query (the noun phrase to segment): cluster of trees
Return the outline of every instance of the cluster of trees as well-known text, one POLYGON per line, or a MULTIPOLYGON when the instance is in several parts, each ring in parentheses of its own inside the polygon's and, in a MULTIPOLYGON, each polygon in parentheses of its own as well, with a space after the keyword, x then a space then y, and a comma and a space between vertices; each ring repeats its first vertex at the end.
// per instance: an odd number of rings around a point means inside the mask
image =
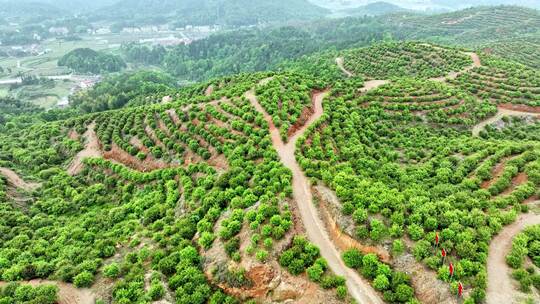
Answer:
MULTIPOLYGON (((395 84, 388 84, 359 97, 354 88, 337 86, 325 106, 325 116, 313 125, 299 142, 296 157, 308 176, 322 181, 335 191, 343 206, 343 215, 356 223, 353 236, 366 242, 378 243, 402 238, 406 235, 416 243, 411 250, 416 259, 438 273, 439 278, 450 283, 454 289, 459 279, 470 292, 467 303, 481 303, 485 297, 487 248, 492 237, 516 218, 518 213, 528 209, 521 204, 528 198, 538 193, 538 185, 540 170, 538 148, 514 138, 507 140, 479 140, 471 137, 468 129, 446 127, 449 121, 442 125, 425 124, 406 109, 389 111, 383 105, 390 102, 400 105, 411 103, 421 105, 432 102, 433 98, 443 100, 455 94, 463 98, 467 94, 446 85, 414 80, 397 80, 395 84), (442 265, 440 253, 433 249, 436 232, 442 238, 439 247, 445 248, 449 254, 447 261, 453 262, 455 269, 454 277, 450 277, 447 265, 442 265), (529 180, 513 186, 514 176, 526 173, 529 180), (493 169, 503 161, 503 169, 500 175, 492 176, 493 169)), ((482 117, 483 107, 475 107, 466 115, 482 117)), ((491 113, 493 106, 486 106, 487 113, 491 113)))
POLYGON ((364 277, 371 281, 372 284, 375 289, 383 293, 384 300, 389 303, 412 303, 416 302, 414 295, 414 290, 411 286, 411 279, 407 274, 400 272, 393 271, 390 266, 380 261, 376 255, 371 253, 364 255, 357 249, 351 249, 343 252, 343 260, 348 267, 353 268, 360 272, 364 277))
POLYGON ((328 268, 327 262, 320 255, 319 248, 309 242, 302 236, 295 236, 290 247, 283 252, 279 258, 279 262, 281 266, 286 268, 292 274, 296 276, 301 274, 306 273, 310 280, 319 284, 326 289, 336 288, 338 298, 343 299, 347 296, 347 291, 344 278, 332 274, 328 268))
POLYGON ((58 287, 54 285, 39 285, 34 287, 30 285, 26 284, 10 283, 0 288, 0 303, 19 303, 24 304, 28 303, 53 304, 57 303, 58 297, 58 287))
POLYGON ((58 60, 58 66, 65 66, 77 73, 99 74, 103 73, 118 72, 127 66, 121 57, 115 55, 97 51, 87 48, 80 48, 69 52, 58 60))
POLYGON ((17 122, 21 120, 22 116, 37 114, 43 110, 33 104, 8 97, 4 97, 0 99, 0 131, 4 128, 10 129, 14 129, 18 124, 17 122), (15 121, 8 125, 11 120, 15 121))
POLYGON ((504 125, 501 129, 494 124, 488 125, 478 134, 483 138, 488 139, 488 138, 501 140, 506 139, 514 139, 536 141, 540 141, 540 124, 538 120, 519 117, 508 117, 506 116, 502 118, 504 125))
POLYGON ((485 52, 521 63, 531 68, 536 69, 540 69, 540 54, 536 51, 540 46, 540 39, 531 37, 524 39, 518 39, 498 41, 486 45, 482 47, 485 52))
POLYGON ((309 76, 293 73, 276 74, 272 79, 265 84, 256 87, 256 92, 258 100, 267 113, 271 116, 274 123, 279 130, 283 141, 287 141, 293 126, 302 126, 309 117, 313 107, 311 97, 313 90, 319 89, 309 76))
POLYGON ((111 76, 96 84, 92 89, 82 91, 70 97, 70 103, 72 107, 79 110, 84 113, 91 113, 121 108, 128 106, 138 106, 162 101, 156 96, 165 96, 176 87, 176 83, 174 79, 167 74, 153 71, 140 71, 132 73, 125 73, 115 76, 111 76))
POLYGON ((513 278, 519 281, 521 290, 525 292, 530 292, 531 284, 540 291, 540 274, 537 272, 536 267, 540 267, 540 225, 534 225, 528 227, 514 238, 512 242, 512 248, 510 252, 506 257, 507 264, 514 269, 512 273, 513 278))
POLYGON ((345 67, 350 71, 358 75, 364 75, 369 78, 374 79, 387 79, 395 77, 413 76, 423 78, 431 78, 445 76, 450 72, 455 71, 459 71, 472 64, 470 57, 460 53, 455 50, 446 49, 417 42, 386 42, 359 49, 348 50, 344 52, 344 59, 345 67))
POLYGON ((45 123, 39 122, 21 129, 9 127, 11 122, 6 124, 6 129, 1 129, 0 138, 0 163, 17 170, 26 174, 35 174, 42 170, 61 165, 71 158, 75 153, 81 149, 80 142, 67 138, 67 130, 58 122, 45 123))
POLYGON ((163 46, 159 45, 150 47, 150 46, 139 44, 131 43, 121 45, 121 50, 125 57, 128 62, 132 62, 139 63, 146 65, 160 65, 164 59, 165 55, 167 54, 167 50, 163 46))
POLYGON ((428 121, 439 124, 454 125, 462 125, 471 126, 479 121, 491 116, 497 112, 496 106, 484 100, 480 100, 464 91, 438 82, 426 80, 420 80, 412 78, 401 78, 391 83, 370 91, 365 95, 360 97, 355 101, 359 104, 364 103, 369 103, 377 105, 388 111, 396 113, 402 113, 405 120, 409 119, 418 120, 418 117, 405 117, 409 113, 424 115, 428 121))
MULTIPOLYGON (((126 47, 124 52, 129 62, 145 64, 153 53, 164 59, 159 63, 168 72, 175 76, 191 80, 202 80, 245 72, 251 72, 278 69, 284 61, 315 53, 321 51, 335 48, 342 49, 352 45, 363 46, 375 41, 383 40, 386 30, 391 27, 375 18, 362 17, 358 18, 325 20, 296 26, 271 27, 262 29, 258 28, 243 29, 236 31, 219 33, 186 45, 180 45, 166 49, 166 53, 162 55, 159 47, 149 48, 142 46, 131 45, 126 47)), ((396 31, 395 37, 401 37, 400 33, 396 31)))
POLYGON ((93 13, 93 18, 116 21, 125 19, 136 20, 135 24, 152 24, 157 23, 161 24, 171 21, 176 27, 195 26, 212 26, 216 25, 232 27, 247 26, 268 23, 287 22, 291 20, 308 20, 323 17, 328 11, 305 0, 296 0, 288 1, 280 0, 272 2, 261 0, 250 1, 246 0, 241 0, 218 2, 207 0, 198 1, 194 0, 179 2, 171 0, 166 0, 154 3, 149 3, 141 0, 135 1, 124 0, 99 10, 93 13))
POLYGON ((451 81, 451 83, 466 90, 480 98, 492 101, 496 103, 504 103, 521 104, 531 106, 540 106, 540 72, 536 69, 530 68, 514 62, 488 55, 481 56, 483 66, 472 70, 471 72, 460 75, 457 79, 451 81))
POLYGON ((483 44, 503 39, 522 37, 527 37, 535 31, 530 26, 540 26, 540 18, 537 10, 518 6, 480 6, 443 14, 424 15, 397 14, 387 18, 386 22, 393 22, 401 24, 401 30, 407 33, 408 39, 425 39, 447 45, 463 45, 476 47, 480 44, 483 44))

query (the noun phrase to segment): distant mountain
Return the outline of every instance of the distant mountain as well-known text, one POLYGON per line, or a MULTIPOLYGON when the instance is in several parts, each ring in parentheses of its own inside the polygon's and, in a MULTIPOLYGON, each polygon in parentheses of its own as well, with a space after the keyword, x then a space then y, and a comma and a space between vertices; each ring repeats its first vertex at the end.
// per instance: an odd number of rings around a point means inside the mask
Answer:
POLYGON ((402 12, 412 12, 412 10, 406 9, 397 5, 390 3, 380 1, 382 2, 378 2, 370 3, 366 5, 350 9, 344 11, 349 15, 362 15, 375 16, 393 13, 402 12))
POLYGON ((433 4, 444 6, 454 9, 460 9, 475 6, 482 6, 491 5, 489 6, 498 5, 516 5, 540 9, 540 0, 432 0, 433 4))
POLYGON ((37 13, 43 14, 44 13, 55 13, 62 12, 63 14, 70 13, 80 13, 92 11, 118 2, 118 0, 95 0, 91 1, 83 0, 0 0, 0 4, 4 4, 0 11, 0 15, 4 14, 7 11, 12 11, 17 10, 18 15, 34 15, 37 13))
POLYGON ((304 0, 179 0, 121 0, 115 4, 102 8, 94 13, 94 18, 113 21, 125 19, 156 23, 175 22, 180 25, 211 25, 218 24, 235 26, 274 22, 281 22, 293 20, 308 20, 325 16, 329 11, 304 0))
MULTIPOLYGON (((511 5, 516 5, 540 9, 540 0, 383 0, 386 2, 397 5, 404 8, 432 12, 444 10, 458 10, 475 6, 511 5)), ((308 0, 313 3, 320 6, 334 10, 341 10, 359 7, 365 5, 381 1, 382 0, 308 0)))
POLYGON ((15 22, 25 22, 30 20, 37 21, 56 18, 64 15, 68 13, 66 10, 63 10, 56 6, 47 3, 16 1, 5 1, 0 0, 0 18, 9 20, 15 22))

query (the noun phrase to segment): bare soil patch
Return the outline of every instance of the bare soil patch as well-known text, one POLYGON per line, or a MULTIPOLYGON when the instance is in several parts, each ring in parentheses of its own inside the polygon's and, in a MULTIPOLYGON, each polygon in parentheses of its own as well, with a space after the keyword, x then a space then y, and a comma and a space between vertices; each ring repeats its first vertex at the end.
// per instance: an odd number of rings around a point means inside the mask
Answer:
POLYGON ((209 85, 205 91, 205 96, 209 96, 213 94, 212 93, 214 92, 214 87, 213 85, 209 85))
POLYGON ((318 186, 313 188, 314 194, 319 200, 319 206, 323 221, 325 222, 326 229, 329 233, 332 240, 342 252, 353 248, 357 249, 365 254, 374 253, 385 263, 390 263, 391 257, 387 250, 379 246, 371 246, 363 244, 351 236, 340 227, 339 222, 344 221, 337 218, 340 211, 336 204, 339 205, 338 199, 331 190, 319 184, 318 186))
POLYGON ((0 174, 2 174, 6 179, 8 183, 9 184, 16 188, 21 189, 25 191, 32 191, 40 187, 41 183, 28 182, 24 181, 17 173, 12 170, 8 168, 0 167, 0 174))
POLYGON ((519 112, 523 112, 520 114, 524 115, 531 114, 540 114, 540 106, 531 106, 520 104, 503 103, 498 105, 499 108, 502 109, 514 111, 519 112))
POLYGON ((473 136, 478 136, 483 129, 488 125, 490 125, 500 120, 505 116, 522 117, 532 116, 535 117, 540 117, 540 107, 532 107, 524 105, 504 104, 499 104, 497 114, 479 123, 472 128, 472 132, 473 136))
POLYGON ((85 148, 78 153, 74 158, 68 168, 67 171, 69 175, 75 175, 79 174, 82 170, 84 166, 83 161, 86 158, 97 157, 101 157, 102 154, 100 145, 99 140, 95 131, 95 121, 88 126, 87 131, 82 135, 86 142, 85 148))
POLYGON ((354 75, 355 74, 351 72, 346 69, 344 65, 344 59, 343 57, 340 57, 336 58, 336 63, 342 72, 348 76, 346 77, 353 77, 354 75))
POLYGON ((491 175, 492 175, 491 179, 484 181, 480 184, 482 189, 486 189, 490 187, 495 181, 497 179, 501 176, 504 170, 506 162, 512 157, 506 157, 502 159, 492 168, 491 175))
MULTIPOLYGON (((54 285, 58 286, 59 290, 58 297, 58 304, 94 304, 95 300, 95 296, 90 289, 78 289, 74 287, 76 286, 62 282, 36 279, 34 280, 18 282, 21 284, 25 284, 33 286, 46 285, 54 285)), ((4 286, 8 283, 4 282, 0 282, 0 287, 4 286)))
POLYGON ((167 166, 164 162, 160 161, 156 161, 150 158, 148 158, 142 161, 136 157, 131 155, 117 146, 115 143, 112 143, 110 151, 104 152, 103 157, 106 159, 115 161, 136 170, 143 172, 148 172, 153 170, 166 168, 167 166))

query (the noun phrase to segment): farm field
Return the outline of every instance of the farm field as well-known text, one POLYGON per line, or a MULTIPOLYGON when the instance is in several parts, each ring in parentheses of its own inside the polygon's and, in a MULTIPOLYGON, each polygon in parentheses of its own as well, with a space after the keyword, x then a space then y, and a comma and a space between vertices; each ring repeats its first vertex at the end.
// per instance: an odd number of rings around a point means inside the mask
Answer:
MULTIPOLYGON (((391 23, 400 20, 404 35, 394 40, 390 30, 369 42, 349 42, 349 47, 320 47, 319 51, 291 50, 295 54, 271 68, 250 65, 266 56, 284 57, 284 46, 269 39, 260 47, 228 57, 235 50, 228 39, 256 41, 250 30, 215 35, 195 46, 170 50, 130 45, 128 52, 142 62, 127 62, 117 44, 142 37, 134 34, 101 36, 102 44, 87 38, 75 43, 52 42, 42 60, 24 59, 20 67, 42 74, 42 79, 27 77, 0 85, 0 303, 79 304, 175 303, 182 304, 344 303, 375 304, 517 304, 540 303, 540 72, 536 67, 535 32, 521 22, 536 26, 536 10, 499 6, 436 15, 392 14, 381 17, 391 23), (115 71, 95 84, 72 95, 69 106, 55 106, 77 85, 89 79, 58 67, 58 59, 81 46, 93 47, 70 53, 62 61, 72 69, 115 71), (185 78, 161 71, 172 63, 203 75, 209 71, 249 71, 178 85, 185 78), (153 62, 155 70, 132 71, 130 66, 153 62), (503 34, 512 28, 518 37, 503 34), (216 43, 219 50, 204 49, 216 43), (466 37, 479 38, 475 44, 466 37)), ((295 31, 292 26, 268 31, 295 31)), ((331 41, 334 32, 320 34, 331 41)))
MULTIPOLYGON (((279 290, 285 298, 301 301, 324 298, 326 303, 349 301, 403 303, 414 299, 423 303, 454 303, 458 282, 463 285, 466 301, 478 303, 491 296, 488 284, 494 275, 486 265, 490 240, 534 206, 540 180, 540 148, 533 137, 518 138, 505 136, 506 129, 535 128, 534 111, 538 106, 524 98, 511 103, 525 118, 502 118, 484 126, 475 137, 472 129, 497 113, 506 100, 478 98, 479 93, 464 85, 465 80, 498 63, 495 59, 433 45, 414 43, 370 46, 371 62, 387 62, 387 67, 374 71, 360 59, 364 48, 335 54, 335 59, 311 59, 328 63, 329 75, 343 74, 338 79, 324 81, 309 72, 308 63, 303 70, 247 74, 224 78, 178 90, 173 96, 153 96, 164 103, 94 113, 2 133, 2 164, 22 181, 6 176, 3 211, 4 218, 27 217, 30 221, 18 224, 27 237, 23 244, 15 245, 19 238, 5 233, 0 255, 6 262, 1 270, 3 280, 53 279, 92 289, 93 298, 116 302, 176 298, 179 303, 217 299, 271 299, 279 290), (40 253, 32 248, 45 240, 58 249, 40 253), (37 228, 36 217, 58 218, 37 228), (38 263, 23 259, 13 251, 30 253, 38 263), (440 69, 431 72, 426 62, 435 59, 440 69), (280 276, 282 282, 269 289, 267 283, 280 276), (113 218, 88 231, 97 219, 113 218), (75 233, 76 242, 68 246, 66 235, 75 233), (409 268, 424 269, 422 277, 410 273, 409 268), (26 181, 37 182, 37 188, 21 187, 26 181), (448 253, 444 261, 434 242, 448 253), (416 58, 401 62, 384 58, 416 58), (401 66, 399 78, 393 66, 401 66), (296 276, 306 273, 308 281, 296 276)), ((528 88, 535 92, 537 75, 530 71, 528 88)), ((503 62, 522 72, 526 68, 503 62)), ((502 82, 511 78, 496 74, 502 82)))

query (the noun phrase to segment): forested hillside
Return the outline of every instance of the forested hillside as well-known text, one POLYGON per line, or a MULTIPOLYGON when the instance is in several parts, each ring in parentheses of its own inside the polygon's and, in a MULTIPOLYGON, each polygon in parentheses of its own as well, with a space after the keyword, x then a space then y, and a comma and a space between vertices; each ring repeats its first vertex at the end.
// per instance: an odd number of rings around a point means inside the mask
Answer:
MULTIPOLYGON (((426 40, 445 45, 458 45, 479 48, 497 39, 515 37, 530 41, 530 37, 539 37, 540 13, 536 10, 517 7, 481 7, 452 13, 429 16, 412 14, 393 14, 380 17, 360 17, 320 21, 293 26, 264 29, 250 29, 213 35, 205 39, 197 41, 189 45, 182 45, 165 49, 161 47, 154 48, 133 44, 124 46, 123 51, 129 61, 136 63, 148 64, 161 66, 171 74, 180 78, 199 81, 235 73, 274 69, 283 61, 326 50, 366 46, 376 41, 391 40, 426 40)), ((536 53, 531 45, 532 55, 524 49, 519 51, 525 58, 534 57, 536 53)))
POLYGON ((76 49, 68 53, 58 60, 58 66, 65 66, 77 73, 85 73, 96 74, 113 72, 117 72, 126 67, 125 62, 118 56, 101 52, 98 52, 88 48, 79 48, 81 49, 76 49))
MULTIPOLYGON (((91 88, 74 92, 67 108, 47 110, 7 96, 0 98, 0 303, 118 304, 137 303, 218 304, 293 303, 336 304, 340 303, 475 304, 521 301, 538 303, 540 247, 537 225, 540 221, 540 77, 537 51, 540 17, 537 11, 515 7, 482 7, 440 15, 418 15, 406 12, 381 16, 309 21, 327 13, 303 1, 254 1, 249 6, 243 1, 127 1, 101 11, 101 23, 113 18, 176 22, 178 26, 212 24, 234 26, 296 20, 293 24, 232 30, 187 44, 168 47, 131 43, 123 44, 120 56, 85 48, 73 50, 57 62, 78 73, 110 73, 91 88), (124 71, 124 58, 133 66, 152 66, 152 70, 124 71)), ((24 75, 9 81, 9 89, 51 79, 24 75)))
MULTIPOLYGON (((459 283, 463 284, 465 303, 481 303, 491 295, 487 285, 497 275, 485 267, 491 239, 527 212, 539 195, 540 151, 534 136, 527 137, 526 128, 537 130, 539 74, 533 69, 508 60, 420 42, 386 42, 363 48, 319 53, 281 64, 280 71, 238 74, 178 89, 173 79, 158 73, 137 73, 112 77, 74 99, 73 117, 28 125, 13 121, 10 128, 0 129, 1 209, 0 275, 3 281, 43 279, 72 284, 82 293, 108 303, 148 303, 159 300, 180 303, 232 303, 281 299, 314 303, 342 303, 354 300, 378 303, 434 303, 433 298, 454 300, 459 283), (520 112, 514 123, 497 115, 506 109, 520 112), (411 269, 422 269, 423 276, 411 275, 411 269), (440 249, 434 249, 434 242, 448 254, 442 259, 440 249)), ((54 289, 32 290, 10 285, 1 295, 9 300, 24 292, 29 300, 52 296, 54 289)), ((30 107, 26 115, 36 115, 30 107)))
POLYGON ((176 1, 172 0, 160 1, 124 0, 99 10, 94 14, 95 18, 111 20, 120 20, 128 17, 131 22, 135 21, 153 23, 164 23, 172 21, 178 27, 206 25, 240 26, 276 22, 283 22, 293 20, 304 20, 322 17, 328 12, 324 9, 316 6, 305 0, 272 1, 254 0, 247 1, 243 0, 216 1, 204 0, 188 0, 176 1))

